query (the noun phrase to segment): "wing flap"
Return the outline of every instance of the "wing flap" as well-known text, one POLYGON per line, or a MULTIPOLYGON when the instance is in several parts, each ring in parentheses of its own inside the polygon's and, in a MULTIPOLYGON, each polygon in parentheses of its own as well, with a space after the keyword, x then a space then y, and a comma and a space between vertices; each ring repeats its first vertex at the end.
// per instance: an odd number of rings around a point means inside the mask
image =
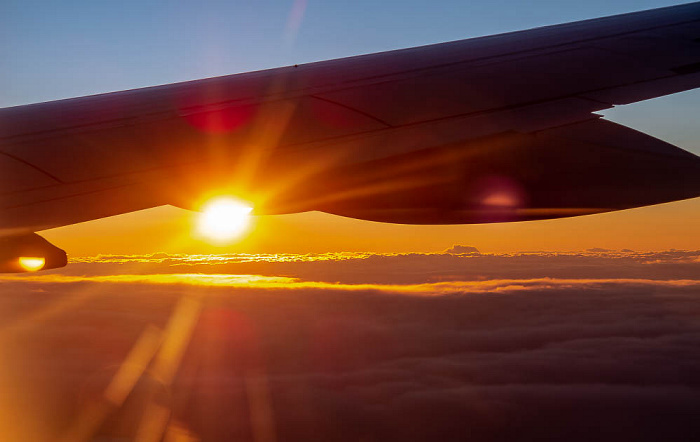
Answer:
POLYGON ((650 136, 604 120, 595 120, 530 134, 505 134, 382 160, 370 165, 359 165, 335 174, 329 182, 320 187, 328 191, 323 195, 309 195, 310 205, 306 208, 362 219, 407 224, 449 224, 517 221, 580 215, 628 208, 700 196, 700 158, 650 136), (360 173, 364 168, 375 172, 360 173))
POLYGON ((660 79, 600 90, 583 94, 582 97, 607 103, 614 105, 623 105, 689 90, 696 88, 700 85, 700 73, 692 73, 692 74, 668 76, 660 79))

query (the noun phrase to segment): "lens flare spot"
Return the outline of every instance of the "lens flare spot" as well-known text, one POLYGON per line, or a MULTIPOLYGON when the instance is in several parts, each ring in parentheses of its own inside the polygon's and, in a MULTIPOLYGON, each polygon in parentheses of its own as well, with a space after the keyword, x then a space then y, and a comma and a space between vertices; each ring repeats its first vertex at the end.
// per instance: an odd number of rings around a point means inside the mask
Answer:
POLYGON ((216 243, 226 243, 240 237, 249 228, 250 222, 250 214, 253 208, 242 202, 232 198, 226 197, 222 197, 211 201, 204 206, 198 222, 197 230, 200 235, 205 238, 216 243))
POLYGON ((19 257, 19 265, 25 270, 29 272, 37 271, 42 269, 45 265, 45 257, 19 257))
POLYGON ((246 106, 242 107, 235 107, 202 112, 189 114, 184 115, 185 120, 191 125, 200 131, 210 134, 225 134, 244 129, 252 120, 256 110, 254 106, 246 106))
POLYGON ((516 194, 510 193, 506 191, 500 191, 488 195, 483 199, 482 203, 487 206, 507 208, 518 207, 519 201, 516 194))

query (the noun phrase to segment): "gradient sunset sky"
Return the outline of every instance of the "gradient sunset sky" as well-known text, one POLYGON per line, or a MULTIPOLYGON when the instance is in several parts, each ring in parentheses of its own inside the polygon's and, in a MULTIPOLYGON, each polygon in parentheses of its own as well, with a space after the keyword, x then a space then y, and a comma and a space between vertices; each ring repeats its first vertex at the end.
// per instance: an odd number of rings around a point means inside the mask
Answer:
MULTIPOLYGON (((457 1, 425 2, 412 0, 329 2, 315 0, 261 1, 206 1, 183 4, 163 1, 82 2, 4 1, 0 6, 0 56, 4 63, 0 73, 0 107, 4 107, 175 82, 441 42, 672 5, 674 1, 643 0, 605 1, 529 1, 506 0, 474 2, 457 1)), ((224 248, 193 239, 194 215, 182 209, 164 207, 42 232, 47 238, 74 256, 114 253, 188 252, 192 253, 231 252, 297 253, 343 251, 404 252, 444 250, 454 244, 471 244, 486 252, 537 250, 578 250, 596 247, 639 250, 700 249, 700 198, 614 213, 558 220, 488 225, 444 226, 402 226, 359 221, 318 213, 257 218, 247 237, 224 248)), ((697 113, 700 108, 700 91, 693 91, 608 110, 606 117, 700 154, 700 129, 697 125, 697 113)))

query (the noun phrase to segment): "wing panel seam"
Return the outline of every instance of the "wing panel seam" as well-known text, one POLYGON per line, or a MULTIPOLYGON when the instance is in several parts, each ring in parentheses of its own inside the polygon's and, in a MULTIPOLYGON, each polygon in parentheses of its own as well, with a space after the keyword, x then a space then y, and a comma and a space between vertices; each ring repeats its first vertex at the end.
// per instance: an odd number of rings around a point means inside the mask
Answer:
POLYGON ((27 161, 21 158, 9 153, 0 150, 0 155, 3 155, 23 164, 45 175, 61 184, 65 184, 65 182, 54 175, 27 161))
POLYGON ((381 119, 375 116, 347 105, 327 98, 321 97, 317 95, 309 95, 309 97, 343 108, 353 112, 371 119, 389 128, 396 127, 381 119))

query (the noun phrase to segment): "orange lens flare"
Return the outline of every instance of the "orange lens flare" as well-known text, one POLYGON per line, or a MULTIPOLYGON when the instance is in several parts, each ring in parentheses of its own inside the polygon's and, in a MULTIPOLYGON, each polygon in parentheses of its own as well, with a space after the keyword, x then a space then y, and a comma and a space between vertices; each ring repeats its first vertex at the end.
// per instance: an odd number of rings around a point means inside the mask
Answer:
POLYGON ((203 207, 201 216, 198 221, 197 230, 200 236, 216 243, 226 243, 238 238, 246 232, 250 224, 250 214, 252 207, 238 200, 228 197, 221 197, 211 201, 203 207))
POLYGON ((19 257, 19 265, 25 270, 31 272, 41 270, 45 265, 45 257, 19 257))
POLYGON ((518 198, 515 194, 504 191, 491 194, 485 197, 482 201, 483 205, 490 206, 501 208, 513 208, 518 206, 520 202, 518 198))

